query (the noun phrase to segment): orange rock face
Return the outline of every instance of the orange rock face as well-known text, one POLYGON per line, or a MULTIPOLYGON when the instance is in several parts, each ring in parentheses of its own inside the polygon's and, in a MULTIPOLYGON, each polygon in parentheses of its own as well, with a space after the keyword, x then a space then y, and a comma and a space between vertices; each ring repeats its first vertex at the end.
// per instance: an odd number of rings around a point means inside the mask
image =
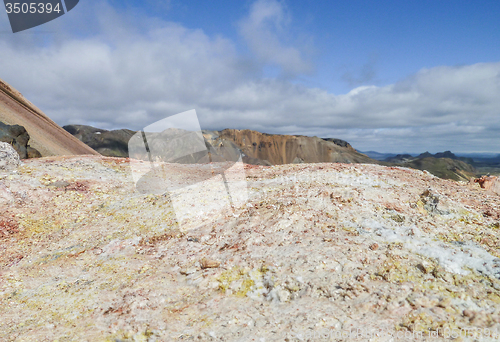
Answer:
POLYGON ((475 179, 474 178, 474 182, 479 184, 481 188, 488 190, 498 191, 499 184, 498 177, 494 176, 482 176, 482 177, 475 179))
POLYGON ((262 160, 274 165, 297 163, 311 163, 330 162, 353 163, 378 163, 365 155, 358 152, 348 144, 341 146, 332 141, 314 137, 286 135, 267 134, 249 130, 226 129, 220 132, 220 138, 230 140, 236 143, 248 157, 262 160))

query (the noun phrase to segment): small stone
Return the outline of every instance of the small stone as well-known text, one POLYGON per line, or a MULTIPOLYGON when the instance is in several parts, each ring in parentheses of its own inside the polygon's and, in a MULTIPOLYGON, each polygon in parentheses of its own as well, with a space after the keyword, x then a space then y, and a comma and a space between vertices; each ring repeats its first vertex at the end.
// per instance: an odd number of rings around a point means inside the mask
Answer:
POLYGON ((448 297, 441 299, 437 306, 445 309, 450 307, 452 302, 450 298, 448 297))
POLYGON ((201 267, 202 269, 211 268, 215 268, 219 267, 221 263, 218 261, 207 259, 205 258, 201 260, 201 267))
POLYGON ((196 272, 197 270, 197 268, 195 267, 190 267, 188 268, 182 268, 179 272, 184 275, 189 275, 196 272))
POLYGON ((440 195, 434 192, 430 189, 426 189, 420 196, 420 200, 417 202, 417 206, 421 205, 426 212, 432 214, 440 214, 441 212, 437 208, 438 204, 440 200, 440 195))
POLYGON ((434 266, 427 262, 422 262, 416 266, 422 273, 427 274, 431 273, 434 269, 434 266))
POLYGON ((391 218, 393 220, 398 223, 403 223, 405 221, 405 217, 403 215, 397 214, 396 215, 392 215, 391 218))
POLYGON ((289 302, 291 298, 291 296, 290 292, 285 289, 280 289, 282 288, 278 289, 277 289, 276 293, 278 298, 280 302, 289 302))
POLYGON ((376 243, 374 243, 370 245, 369 248, 374 251, 375 249, 376 251, 379 247, 380 246, 376 243))
POLYGON ((476 313, 474 311, 467 309, 466 308, 463 312, 463 316, 466 317, 470 318, 474 317, 476 313))
POLYGON ((70 185, 70 183, 65 181, 55 181, 57 182, 53 182, 47 185, 50 186, 58 188, 62 188, 66 187, 70 185))

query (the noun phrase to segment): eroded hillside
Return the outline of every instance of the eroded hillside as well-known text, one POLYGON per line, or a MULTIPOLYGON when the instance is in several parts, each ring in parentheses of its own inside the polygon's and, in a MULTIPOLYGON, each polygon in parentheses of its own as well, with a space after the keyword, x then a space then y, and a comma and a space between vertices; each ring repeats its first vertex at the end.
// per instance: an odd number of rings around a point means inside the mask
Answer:
POLYGON ((98 154, 96 152, 64 130, 53 121, 15 89, 4 81, 0 79, 0 122, 9 125, 20 125, 28 132, 30 139, 30 146, 40 152, 42 156, 69 155, 98 154))
POLYGON ((285 135, 267 134, 249 130, 226 129, 219 132, 214 132, 218 137, 213 140, 228 140, 234 142, 250 160, 260 161, 265 164, 272 165, 276 165, 296 163, 314 163, 329 162, 352 163, 378 163, 378 162, 358 152, 346 142, 338 139, 324 139, 316 137, 285 135))

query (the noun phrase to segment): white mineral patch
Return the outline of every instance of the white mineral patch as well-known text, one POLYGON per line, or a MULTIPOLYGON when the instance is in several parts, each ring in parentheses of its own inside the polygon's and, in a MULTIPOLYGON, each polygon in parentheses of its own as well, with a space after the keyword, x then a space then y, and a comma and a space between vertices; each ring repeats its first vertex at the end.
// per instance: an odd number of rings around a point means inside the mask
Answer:
POLYGON ((444 243, 424 233, 415 226, 396 226, 389 228, 385 226, 381 223, 371 219, 367 219, 360 224, 361 232, 368 232, 380 237, 379 241, 386 242, 399 242, 404 244, 405 248, 411 251, 434 259, 449 272, 465 275, 469 274, 468 269, 473 269, 485 274, 497 277, 500 277, 500 259, 492 255, 481 247, 469 242, 458 246, 448 243, 444 243))
POLYGON ((10 144, 4 142, 0 142, 0 170, 4 170, 9 171, 15 170, 21 163, 19 155, 15 150, 10 144))

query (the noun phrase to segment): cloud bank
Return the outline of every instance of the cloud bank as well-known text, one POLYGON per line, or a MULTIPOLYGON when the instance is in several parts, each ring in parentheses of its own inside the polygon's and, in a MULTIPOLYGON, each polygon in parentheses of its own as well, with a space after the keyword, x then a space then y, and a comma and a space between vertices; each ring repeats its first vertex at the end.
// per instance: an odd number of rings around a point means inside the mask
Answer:
POLYGON ((239 24, 239 32, 256 58, 260 62, 277 66, 286 74, 297 74, 310 72, 313 68, 311 62, 304 57, 304 52, 292 45, 284 43, 290 38, 289 30, 291 22, 291 16, 284 4, 273 0, 258 0, 252 4, 248 16, 242 19, 239 24))
MULTIPOLYGON (((241 55, 235 42, 221 36, 208 36, 202 29, 189 29, 180 24, 118 12, 107 4, 89 1, 81 10, 93 19, 92 32, 84 35, 77 32, 48 39, 43 35, 27 35, 14 39, 8 35, 0 35, 0 76, 19 90, 59 124, 78 123, 95 125, 104 128, 124 128, 139 129, 165 117, 191 109, 197 109, 203 129, 245 128, 268 132, 313 135, 346 139, 360 150, 399 151, 417 152, 450 149, 457 151, 499 151, 500 63, 482 63, 460 66, 446 66, 424 69, 394 84, 383 86, 364 86, 353 89, 348 94, 332 94, 322 89, 306 87, 289 76, 312 71, 313 64, 297 46, 284 38, 292 19, 282 3, 274 1, 258 1, 251 6, 248 15, 239 22, 238 29, 252 56, 241 55), (261 71, 268 65, 278 65, 288 77, 264 78, 261 71)), ((55 20, 51 30, 62 29, 55 20)), ((71 28, 80 27, 81 23, 72 21, 71 28)))

